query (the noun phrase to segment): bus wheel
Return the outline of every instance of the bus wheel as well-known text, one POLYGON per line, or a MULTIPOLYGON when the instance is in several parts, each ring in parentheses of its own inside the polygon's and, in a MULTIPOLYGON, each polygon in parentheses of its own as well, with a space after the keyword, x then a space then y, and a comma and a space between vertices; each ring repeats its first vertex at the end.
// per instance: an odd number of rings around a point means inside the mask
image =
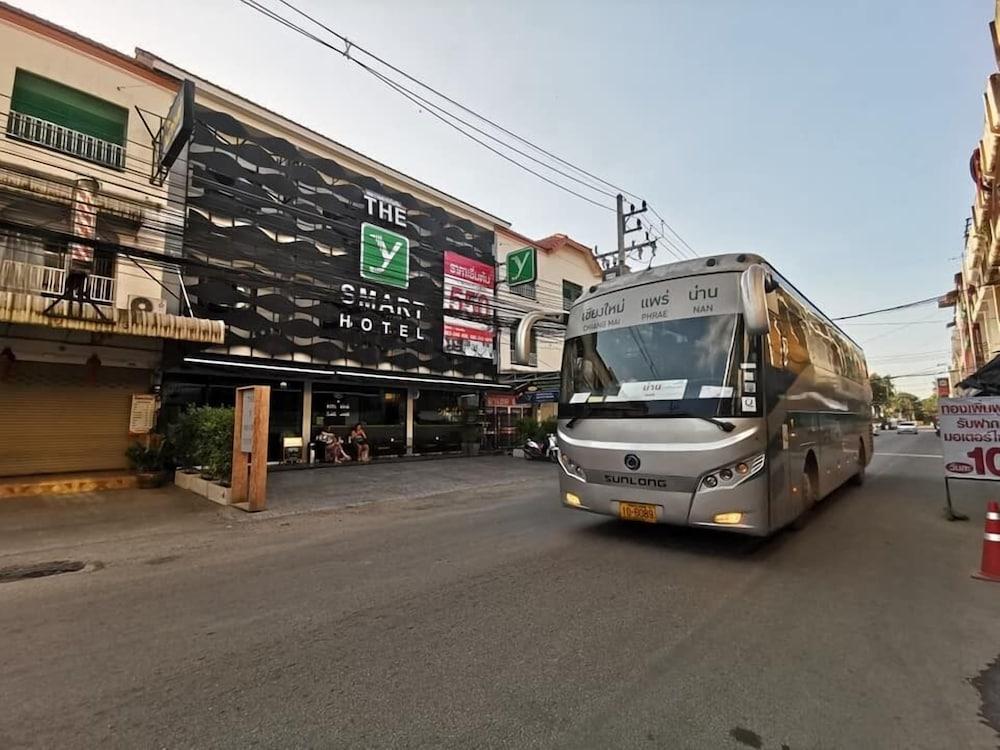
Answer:
POLYGON ((800 510, 798 516, 789 524, 791 529, 797 531, 804 527, 808 513, 816 502, 816 493, 817 491, 812 462, 807 460, 800 481, 800 510))
POLYGON ((867 463, 866 458, 866 454, 863 441, 859 444, 857 472, 851 477, 851 483, 856 486, 860 486, 864 484, 865 480, 866 468, 867 463))

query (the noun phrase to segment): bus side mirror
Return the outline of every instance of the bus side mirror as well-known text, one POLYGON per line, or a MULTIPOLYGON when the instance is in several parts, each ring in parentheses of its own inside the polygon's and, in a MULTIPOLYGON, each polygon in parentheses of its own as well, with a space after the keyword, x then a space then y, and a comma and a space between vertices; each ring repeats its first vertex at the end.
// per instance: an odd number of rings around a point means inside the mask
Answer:
POLYGON ((743 273, 740 280, 740 295, 746 330, 749 335, 763 335, 769 331, 769 324, 767 304, 768 280, 769 275, 763 266, 756 264, 746 269, 743 273))

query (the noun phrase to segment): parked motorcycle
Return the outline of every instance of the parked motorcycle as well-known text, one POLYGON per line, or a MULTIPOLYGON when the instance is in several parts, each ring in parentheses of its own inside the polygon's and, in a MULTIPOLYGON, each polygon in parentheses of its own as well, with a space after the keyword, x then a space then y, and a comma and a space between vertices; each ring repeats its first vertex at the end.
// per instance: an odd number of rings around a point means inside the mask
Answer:
POLYGON ((550 433, 547 436, 545 441, 541 443, 533 439, 528 439, 523 446, 524 457, 528 460, 547 460, 555 462, 558 457, 558 447, 556 441, 555 435, 550 433))

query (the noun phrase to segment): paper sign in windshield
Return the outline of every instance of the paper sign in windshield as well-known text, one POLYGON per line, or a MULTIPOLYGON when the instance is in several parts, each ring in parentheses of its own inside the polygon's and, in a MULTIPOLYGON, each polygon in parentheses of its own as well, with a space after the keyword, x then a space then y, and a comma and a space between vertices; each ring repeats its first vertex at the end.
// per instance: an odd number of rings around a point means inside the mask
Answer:
POLYGON ((677 380, 669 380, 634 382, 621 383, 617 396, 617 400, 634 401, 657 400, 672 400, 684 398, 687 382, 686 378, 677 380))
POLYGON ((733 394, 733 388, 730 386, 716 386, 706 385, 701 387, 699 394, 699 398, 703 399, 720 398, 731 398, 733 394))

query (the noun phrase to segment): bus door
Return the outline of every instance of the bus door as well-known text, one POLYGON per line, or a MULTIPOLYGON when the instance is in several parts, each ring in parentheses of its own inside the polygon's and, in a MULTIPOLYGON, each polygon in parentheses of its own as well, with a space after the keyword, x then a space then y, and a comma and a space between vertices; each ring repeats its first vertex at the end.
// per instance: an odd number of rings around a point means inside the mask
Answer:
POLYGON ((771 328, 768 335, 768 364, 765 382, 766 395, 770 489, 770 528, 776 529, 794 519, 802 510, 798 493, 791 490, 798 485, 801 468, 802 440, 808 441, 808 425, 804 423, 798 400, 793 398, 802 387, 808 364, 801 323, 790 308, 786 295, 780 289, 773 297, 773 308, 769 311, 771 328))

